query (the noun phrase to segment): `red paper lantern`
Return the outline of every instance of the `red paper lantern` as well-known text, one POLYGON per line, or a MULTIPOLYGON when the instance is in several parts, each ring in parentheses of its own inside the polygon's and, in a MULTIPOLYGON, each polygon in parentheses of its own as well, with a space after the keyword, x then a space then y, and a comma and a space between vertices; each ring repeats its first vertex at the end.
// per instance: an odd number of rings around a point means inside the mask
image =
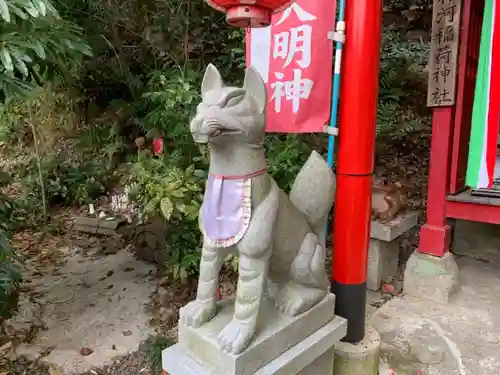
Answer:
POLYGON ((282 11, 291 5, 295 0, 204 0, 213 8, 226 14, 226 19, 227 23, 233 26, 243 28, 253 28, 270 26, 271 22, 272 14, 282 11))

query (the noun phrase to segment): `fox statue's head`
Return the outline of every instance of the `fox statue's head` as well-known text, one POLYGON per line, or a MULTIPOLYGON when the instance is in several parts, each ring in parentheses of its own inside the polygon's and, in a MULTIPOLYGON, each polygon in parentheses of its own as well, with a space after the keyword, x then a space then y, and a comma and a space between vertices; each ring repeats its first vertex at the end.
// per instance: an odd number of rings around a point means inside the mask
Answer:
POLYGON ((247 144, 253 146, 261 146, 264 140, 265 122, 265 114, 267 99, 265 84, 258 72, 253 67, 247 68, 243 88, 224 86, 222 78, 216 67, 211 64, 206 69, 201 89, 202 101, 198 106, 196 115, 190 126, 194 141, 198 143, 208 143, 214 147, 222 146, 233 143, 247 144))

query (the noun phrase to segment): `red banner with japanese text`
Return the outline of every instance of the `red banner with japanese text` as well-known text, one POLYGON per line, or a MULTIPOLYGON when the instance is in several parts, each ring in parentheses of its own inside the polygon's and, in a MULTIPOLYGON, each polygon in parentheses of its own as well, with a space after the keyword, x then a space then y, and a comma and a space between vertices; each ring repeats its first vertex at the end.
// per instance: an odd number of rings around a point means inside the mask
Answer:
POLYGON ((282 12, 273 15, 272 23, 269 27, 248 29, 246 37, 246 48, 247 66, 252 65, 260 74, 266 83, 268 98, 266 132, 303 133, 322 132, 324 125, 329 122, 331 106, 333 43, 328 37, 328 33, 334 29, 336 0, 298 0, 282 12))

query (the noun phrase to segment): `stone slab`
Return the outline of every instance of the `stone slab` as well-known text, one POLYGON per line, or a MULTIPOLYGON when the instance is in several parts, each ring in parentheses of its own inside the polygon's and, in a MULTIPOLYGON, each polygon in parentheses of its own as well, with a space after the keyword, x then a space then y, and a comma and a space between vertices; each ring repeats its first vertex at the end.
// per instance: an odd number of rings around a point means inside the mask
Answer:
POLYGON ((294 318, 282 316, 275 308, 271 301, 266 299, 262 301, 260 314, 261 320, 258 324, 257 333, 251 345, 242 353, 236 356, 221 352, 217 340, 218 335, 222 330, 232 319, 234 310, 234 299, 220 302, 218 314, 212 321, 197 329, 193 329, 182 324, 179 325, 179 343, 183 349, 210 371, 218 375, 251 375, 260 368, 269 363, 289 349, 296 345, 335 318, 335 298, 334 294, 329 294, 324 300, 307 312, 294 318))
POLYGON ((439 303, 406 296, 394 298, 381 307, 374 315, 371 321, 372 326, 379 332, 382 341, 381 355, 385 370, 379 375, 404 374, 441 375, 498 375, 500 367, 500 298, 500 275, 497 265, 463 257, 457 260, 462 287, 456 296, 448 303, 439 303))
POLYGON ((81 232, 96 234, 109 235, 117 234, 116 229, 122 224, 126 223, 126 220, 122 219, 109 219, 109 220, 97 218, 93 218, 80 216, 75 218, 74 225, 74 229, 81 232))
POLYGON ((399 252, 399 242, 397 241, 387 242, 375 239, 370 239, 369 246, 369 256, 367 278, 367 288, 372 291, 379 291, 381 286, 382 282, 387 281, 388 279, 397 275, 399 252))
POLYGON ((371 238, 376 239, 383 241, 390 242, 394 240, 402 234, 410 230, 418 224, 418 212, 408 211, 400 214, 390 222, 385 223, 374 219, 371 223, 370 236, 371 238))
MULTIPOLYGON (((331 375, 333 366, 333 348, 345 335, 347 331, 347 324, 346 320, 340 317, 335 317, 334 319, 312 334, 261 368, 250 374, 255 375, 331 375)), ((221 372, 212 372, 203 367, 200 363, 188 356, 180 344, 177 344, 164 350, 162 357, 163 370, 170 375, 221 375, 221 372)), ((232 373, 235 375, 241 373, 232 373)))

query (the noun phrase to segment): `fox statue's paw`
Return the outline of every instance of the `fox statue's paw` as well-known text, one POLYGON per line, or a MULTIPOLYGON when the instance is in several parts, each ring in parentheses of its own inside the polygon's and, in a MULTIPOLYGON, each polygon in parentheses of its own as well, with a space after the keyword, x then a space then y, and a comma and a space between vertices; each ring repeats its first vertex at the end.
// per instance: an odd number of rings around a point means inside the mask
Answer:
POLYGON ((197 328, 211 320, 215 316, 216 310, 216 306, 215 301, 204 302, 196 300, 191 302, 182 309, 181 320, 184 324, 190 327, 197 328))
POLYGON ((231 354, 236 355, 240 353, 247 348, 255 332, 256 327, 252 324, 244 323, 240 322, 233 318, 231 322, 222 330, 218 337, 219 344, 222 351, 231 354))
POLYGON ((317 289, 318 288, 305 287, 290 280, 283 288, 280 292, 276 300, 276 307, 283 315, 292 316, 296 316, 307 311, 322 300, 327 295, 327 290, 317 289))

